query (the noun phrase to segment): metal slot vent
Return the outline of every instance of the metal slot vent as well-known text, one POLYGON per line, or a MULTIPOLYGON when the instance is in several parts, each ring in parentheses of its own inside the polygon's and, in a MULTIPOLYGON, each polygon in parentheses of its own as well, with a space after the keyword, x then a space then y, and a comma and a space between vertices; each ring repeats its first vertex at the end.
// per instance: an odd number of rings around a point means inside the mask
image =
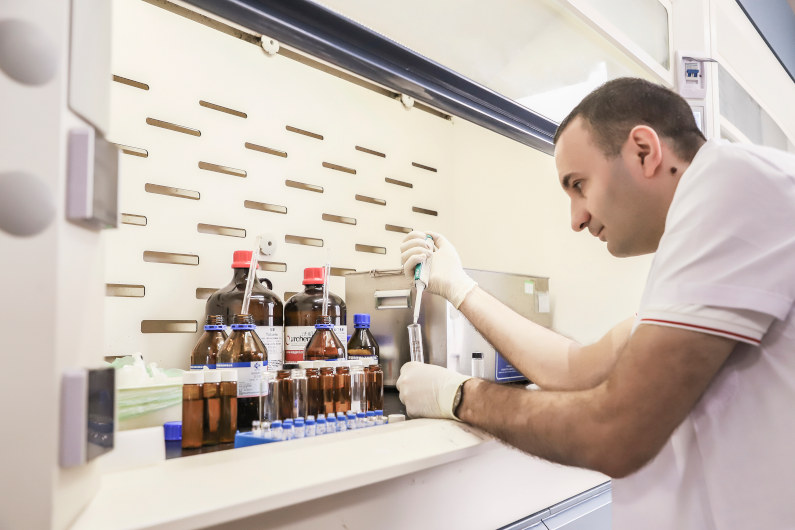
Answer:
POLYGON ((143 320, 141 323, 141 333, 196 333, 198 329, 198 323, 194 320, 143 320))
POLYGON ((169 130, 193 136, 201 136, 201 131, 197 129, 192 128, 176 124, 152 118, 146 118, 146 123, 152 126, 158 127, 169 130))
POLYGON ((145 251, 143 254, 143 258, 144 262, 169 264, 192 265, 194 266, 199 265, 199 256, 191 254, 185 254, 151 251, 145 251))
POLYGON ((219 105, 215 104, 203 100, 199 100, 199 104, 204 107, 238 117, 243 118, 247 118, 247 114, 243 112, 219 105))
POLYGON ((203 170, 215 172, 239 177, 244 178, 247 176, 247 172, 243 170, 224 166, 216 164, 205 162, 199 162, 198 167, 203 170))
POLYGON ((291 235, 285 235, 285 242, 292 244, 309 246, 322 247, 323 245, 323 241, 322 239, 291 235))
POLYGON ((355 218, 336 215, 328 214, 322 214, 322 219, 326 221, 334 222, 343 224, 356 225, 357 221, 355 218))
POLYGON ((287 208, 284 206, 265 203, 258 202, 254 201, 246 200, 244 203, 244 207, 250 209, 258 210, 267 212, 283 214, 287 214, 287 208))
POLYGON ((175 197, 196 200, 200 200, 200 193, 197 191, 178 188, 148 183, 145 186, 145 191, 150 193, 175 197))
POLYGON ((132 214, 122 213, 121 216, 121 222, 124 224, 140 226, 147 226, 147 218, 144 216, 132 214))
POLYGON ((197 226, 197 232, 205 234, 211 234, 242 238, 246 238, 246 230, 239 228, 222 226, 200 223, 197 226))
POLYGON ((149 90, 149 85, 136 81, 116 75, 113 75, 113 81, 143 90, 149 90))
POLYGON ((115 297, 128 297, 139 298, 145 296, 145 285, 115 284, 106 284, 106 296, 115 297))
POLYGON ((325 139, 322 135, 301 129, 289 125, 285 127, 287 131, 299 134, 316 139, 321 140, 325 139))
POLYGON ((350 168, 340 165, 327 162, 323 162, 322 165, 325 169, 326 168, 355 175, 357 170, 350 168))

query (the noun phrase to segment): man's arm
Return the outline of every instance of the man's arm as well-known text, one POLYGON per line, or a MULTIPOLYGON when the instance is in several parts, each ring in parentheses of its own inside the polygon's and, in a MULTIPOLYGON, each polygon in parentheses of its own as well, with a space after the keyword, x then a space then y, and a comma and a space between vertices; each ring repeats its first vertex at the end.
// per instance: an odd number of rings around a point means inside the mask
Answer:
POLYGON ((618 324, 596 343, 584 346, 553 331, 538 325, 518 314, 478 287, 474 287, 458 308, 482 335, 519 371, 545 390, 580 390, 592 388, 604 381, 614 366, 619 353, 627 343, 633 322, 633 317, 618 324))
POLYGON ((608 379, 592 389, 572 392, 530 391, 519 388, 502 386, 477 379, 471 379, 464 383, 462 400, 456 412, 460 419, 489 432, 524 451, 558 463, 594 469, 613 477, 623 477, 637 470, 656 455, 675 429, 684 419, 700 398, 737 343, 733 340, 681 329, 642 324, 627 343, 608 379))

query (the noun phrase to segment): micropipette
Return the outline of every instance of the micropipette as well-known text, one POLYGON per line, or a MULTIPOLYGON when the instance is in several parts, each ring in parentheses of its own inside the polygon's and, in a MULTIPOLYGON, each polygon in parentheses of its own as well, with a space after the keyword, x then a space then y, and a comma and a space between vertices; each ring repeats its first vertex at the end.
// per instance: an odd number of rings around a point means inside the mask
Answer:
MULTIPOLYGON (((415 281, 415 302, 413 320, 413 324, 417 324, 419 317, 422 295, 423 292, 429 281, 430 269, 430 264, 426 261, 420 263, 415 266, 414 283, 415 281)), ((426 235, 426 244, 429 239, 433 243, 433 239, 431 235, 426 235)))

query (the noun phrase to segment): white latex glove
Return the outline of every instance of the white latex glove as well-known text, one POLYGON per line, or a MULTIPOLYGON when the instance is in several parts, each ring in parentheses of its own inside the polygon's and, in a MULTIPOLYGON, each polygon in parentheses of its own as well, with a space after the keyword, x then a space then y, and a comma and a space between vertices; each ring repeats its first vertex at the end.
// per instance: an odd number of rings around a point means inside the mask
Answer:
POLYGON ((396 385, 399 391, 399 398, 406 408, 409 417, 441 418, 459 420, 454 413, 454 401, 460 387, 471 377, 439 366, 426 364, 418 362, 407 362, 402 367, 396 385))
POLYGON ((413 281, 415 265, 427 260, 430 266, 430 276, 426 288, 429 292, 442 296, 452 303, 457 310, 466 296, 477 284, 474 280, 467 275, 463 269, 460 259, 453 245, 439 233, 427 232, 433 239, 434 245, 426 239, 426 232, 412 231, 405 237, 401 247, 401 259, 404 275, 413 281))

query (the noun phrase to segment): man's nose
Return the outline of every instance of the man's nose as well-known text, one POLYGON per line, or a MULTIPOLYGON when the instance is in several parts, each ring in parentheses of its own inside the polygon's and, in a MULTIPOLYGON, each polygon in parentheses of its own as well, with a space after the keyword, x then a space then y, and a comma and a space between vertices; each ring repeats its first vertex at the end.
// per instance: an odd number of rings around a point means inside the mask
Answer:
POLYGON ((571 206, 571 224, 572 228, 576 233, 587 227, 590 220, 590 215, 585 208, 584 208, 572 201, 571 206))

